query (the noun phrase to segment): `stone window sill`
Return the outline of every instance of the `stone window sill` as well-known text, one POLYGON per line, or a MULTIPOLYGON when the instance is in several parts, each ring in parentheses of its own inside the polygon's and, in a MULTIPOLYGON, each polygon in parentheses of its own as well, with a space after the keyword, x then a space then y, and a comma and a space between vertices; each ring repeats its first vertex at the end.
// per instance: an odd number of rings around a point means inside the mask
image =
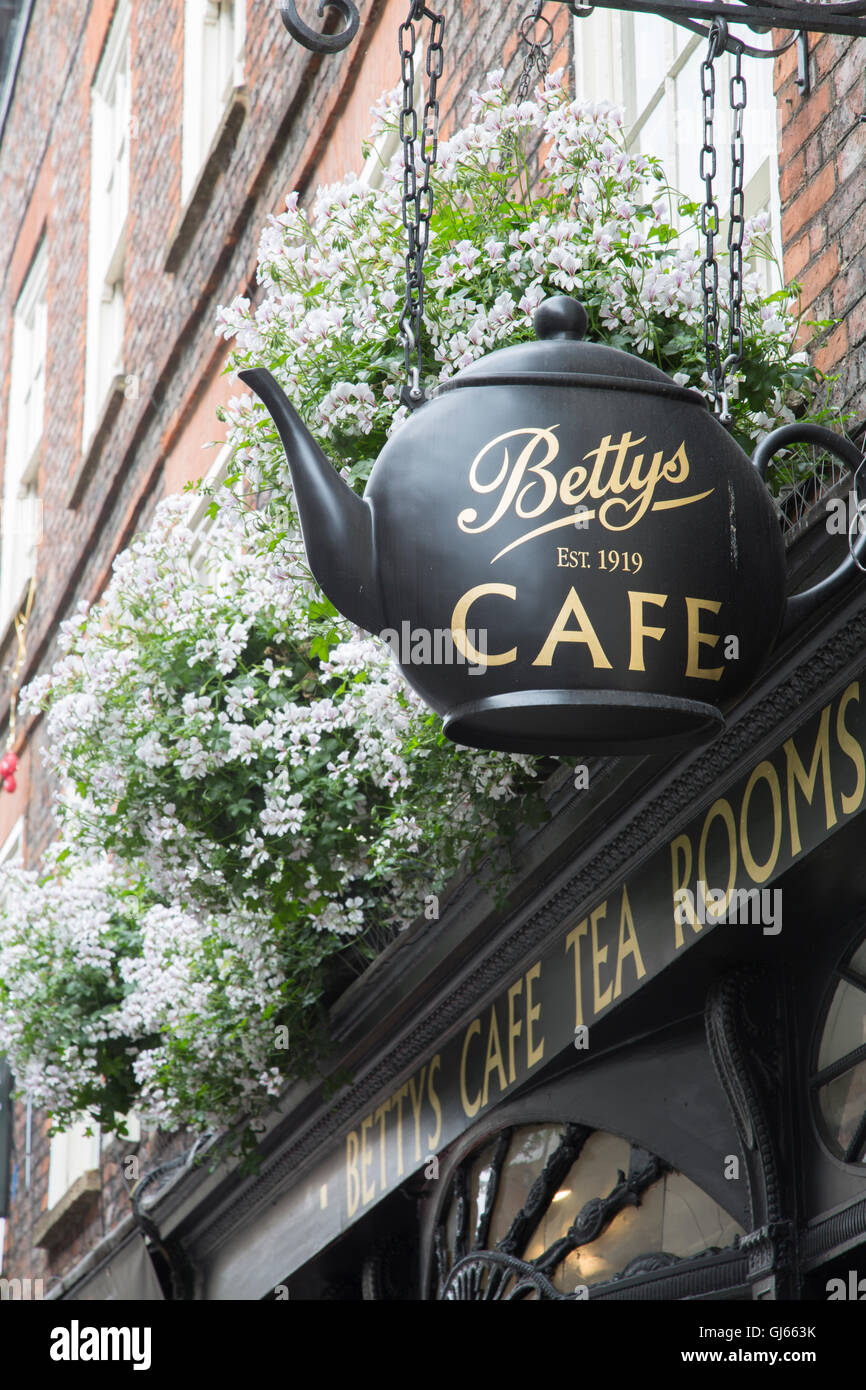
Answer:
POLYGON ((242 124, 247 114, 248 102, 245 88, 239 86, 234 91, 215 134, 201 170, 189 196, 177 216, 170 232, 164 263, 165 271, 173 274, 178 270, 208 210, 216 184, 228 165, 242 124))
POLYGON ((38 1248, 53 1249, 65 1243, 76 1233, 98 1203, 101 1183, 99 1170, 93 1169, 85 1172, 72 1184, 60 1200, 34 1224, 33 1245, 38 1248))
POLYGON ((126 383, 125 374, 117 374, 112 379, 102 411, 88 442, 73 480, 72 487, 66 504, 68 509, 75 511, 83 498, 96 469, 99 458, 124 398, 126 383))

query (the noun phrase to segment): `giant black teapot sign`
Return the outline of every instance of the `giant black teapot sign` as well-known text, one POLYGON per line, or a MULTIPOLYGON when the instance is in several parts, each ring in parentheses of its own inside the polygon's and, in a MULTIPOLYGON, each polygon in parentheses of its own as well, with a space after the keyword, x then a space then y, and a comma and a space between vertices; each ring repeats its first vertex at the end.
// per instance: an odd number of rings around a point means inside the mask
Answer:
POLYGON ((443 718, 446 735, 465 745, 529 753, 646 751, 701 743, 723 726, 722 707, 751 684, 783 629, 803 617, 855 568, 850 555, 828 580, 786 602, 784 548, 775 512, 762 478, 773 452, 796 440, 816 441, 856 468, 860 456, 851 444, 816 425, 785 426, 761 443, 752 464, 712 415, 700 394, 679 387, 658 368, 617 349, 581 341, 587 317, 576 301, 557 296, 536 312, 537 342, 497 350, 457 374, 393 436, 373 468, 363 500, 342 482, 269 372, 260 368, 240 373, 273 414, 288 457, 308 560, 316 580, 342 614, 373 633, 449 633, 454 651, 434 642, 405 645, 400 657, 406 679, 443 718))

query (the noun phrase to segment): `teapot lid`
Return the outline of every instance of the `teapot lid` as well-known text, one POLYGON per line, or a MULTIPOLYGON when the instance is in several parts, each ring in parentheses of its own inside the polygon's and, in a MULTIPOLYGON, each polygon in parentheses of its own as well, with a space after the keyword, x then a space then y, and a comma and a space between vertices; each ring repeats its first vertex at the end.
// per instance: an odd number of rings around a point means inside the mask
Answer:
POLYGON ((582 340, 589 321, 584 306, 570 296, 553 296, 541 304, 534 314, 536 341, 517 344, 486 354, 439 385, 436 394, 464 387, 509 384, 542 384, 647 391, 681 400, 708 409, 708 403, 698 391, 679 386, 661 369, 632 354, 610 346, 582 340))

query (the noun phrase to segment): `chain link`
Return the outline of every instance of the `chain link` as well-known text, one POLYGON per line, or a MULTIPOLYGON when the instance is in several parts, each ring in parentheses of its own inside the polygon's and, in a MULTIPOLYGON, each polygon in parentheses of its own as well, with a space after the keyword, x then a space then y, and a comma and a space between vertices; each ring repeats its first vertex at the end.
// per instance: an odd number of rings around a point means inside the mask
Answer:
POLYGON ((544 0, 536 0, 531 12, 522 19, 519 28, 519 36, 527 48, 524 58, 523 66, 516 93, 516 101, 518 105, 527 99, 533 79, 533 72, 537 72, 537 81, 542 81, 548 72, 554 33, 550 21, 542 15, 544 0), (543 37, 536 41, 535 34, 536 25, 540 22, 544 26, 543 37))
POLYGON ((743 349, 742 308, 743 278, 743 241, 745 224, 744 209, 744 164, 743 115, 747 100, 746 82, 742 74, 742 45, 738 42, 733 45, 735 67, 730 82, 730 104, 732 115, 730 215, 728 233, 730 280, 730 295, 728 353, 722 368, 723 376, 733 375, 742 360, 743 349))
POLYGON ((703 336, 707 374, 717 411, 721 406, 722 384, 722 368, 719 344, 718 268, 715 256, 714 239, 719 229, 719 209, 714 197, 713 182, 717 172, 717 156, 714 138, 715 95, 716 87, 714 61, 724 46, 727 30, 722 22, 714 20, 710 28, 707 55, 701 65, 700 73, 703 113, 703 143, 700 154, 699 172, 704 184, 704 201, 701 208, 701 232, 704 238, 704 252, 701 270, 701 282, 703 294, 703 336))
POLYGON ((710 27, 707 55, 701 66, 701 88, 703 107, 703 143, 700 155, 700 176, 704 183, 705 195, 701 210, 701 230, 704 240, 701 280, 704 301, 703 318, 703 336, 707 374, 716 410, 723 425, 731 422, 727 383, 742 360, 743 346, 742 320, 744 209, 744 162, 743 115, 747 100, 746 84, 742 72, 743 45, 737 40, 730 40, 724 21, 716 19, 710 27), (730 80, 729 95, 732 118, 730 201, 728 234, 729 270, 729 300, 727 354, 722 361, 720 345, 721 334, 718 289, 718 270, 714 242, 719 230, 719 209, 714 195, 713 182, 717 172, 717 155, 714 139, 715 98, 716 87, 714 61, 720 54, 729 50, 734 54, 734 72, 730 80))
POLYGON ((443 51, 444 17, 426 6, 425 0, 411 0, 408 17, 399 28, 399 46, 401 61, 402 103, 399 131, 403 149, 402 223, 406 231, 405 273, 406 283, 404 303, 399 322, 399 336, 403 346, 406 381, 400 393, 401 402, 412 410, 423 404, 425 397, 421 383, 424 298, 424 257, 429 241, 429 225, 432 212, 433 192, 430 186, 430 174, 437 158, 439 122, 438 82, 443 70, 443 51), (419 185, 416 158, 416 143, 418 139, 418 121, 414 103, 416 27, 425 17, 431 21, 425 68, 428 79, 427 99, 424 108, 419 155, 423 171, 419 185))

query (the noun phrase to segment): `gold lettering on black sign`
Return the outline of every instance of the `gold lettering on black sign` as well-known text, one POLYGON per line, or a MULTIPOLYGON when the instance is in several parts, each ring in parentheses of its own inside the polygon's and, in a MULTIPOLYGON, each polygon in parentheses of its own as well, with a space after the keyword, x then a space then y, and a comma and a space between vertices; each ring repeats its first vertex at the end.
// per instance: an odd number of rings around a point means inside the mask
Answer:
POLYGON ((714 489, 686 496, 655 497, 663 482, 680 488, 689 477, 690 467, 683 441, 667 460, 663 449, 652 452, 651 461, 643 466, 650 450, 637 452, 647 437, 634 438, 628 430, 615 443, 608 434, 559 480, 548 468, 559 454, 558 426, 517 428, 495 437, 478 452, 469 468, 469 484, 474 492, 492 497, 493 507, 482 521, 476 508, 464 508, 457 517, 458 528, 471 536, 493 529, 510 511, 520 520, 532 521, 546 514, 557 500, 570 514, 534 527, 501 549, 491 560, 491 564, 516 547, 540 535, 575 524, 574 508, 581 506, 581 525, 596 517, 603 528, 618 533, 634 526, 648 513, 693 504, 709 496, 714 489), (512 461, 508 441, 525 441, 512 461), (586 498, 598 504, 587 508, 586 498), (492 473, 487 467, 493 459, 492 473))
MULTIPOLYGON (((594 625, 576 588, 571 587, 531 664, 535 666, 552 666, 563 655, 558 651, 561 645, 579 644, 585 648, 596 671, 613 669, 594 625)), ((474 586, 459 598, 453 609, 450 626, 455 647, 468 661, 487 666, 504 666, 519 660, 517 645, 497 653, 479 653, 466 635, 470 608, 482 598, 493 596, 516 602, 520 598, 515 585, 490 583, 474 586)), ((700 664, 701 646, 716 647, 721 636, 701 627, 703 613, 719 614, 723 604, 714 600, 684 595, 687 658, 684 673, 687 678, 704 681, 719 681, 724 673, 724 667, 706 667, 700 664)), ((670 595, 630 589, 627 593, 630 642, 629 671, 645 671, 645 645, 647 641, 662 642, 670 627, 646 624, 646 606, 666 607, 670 595)), ((507 631, 508 620, 503 616, 503 626, 507 631)))

